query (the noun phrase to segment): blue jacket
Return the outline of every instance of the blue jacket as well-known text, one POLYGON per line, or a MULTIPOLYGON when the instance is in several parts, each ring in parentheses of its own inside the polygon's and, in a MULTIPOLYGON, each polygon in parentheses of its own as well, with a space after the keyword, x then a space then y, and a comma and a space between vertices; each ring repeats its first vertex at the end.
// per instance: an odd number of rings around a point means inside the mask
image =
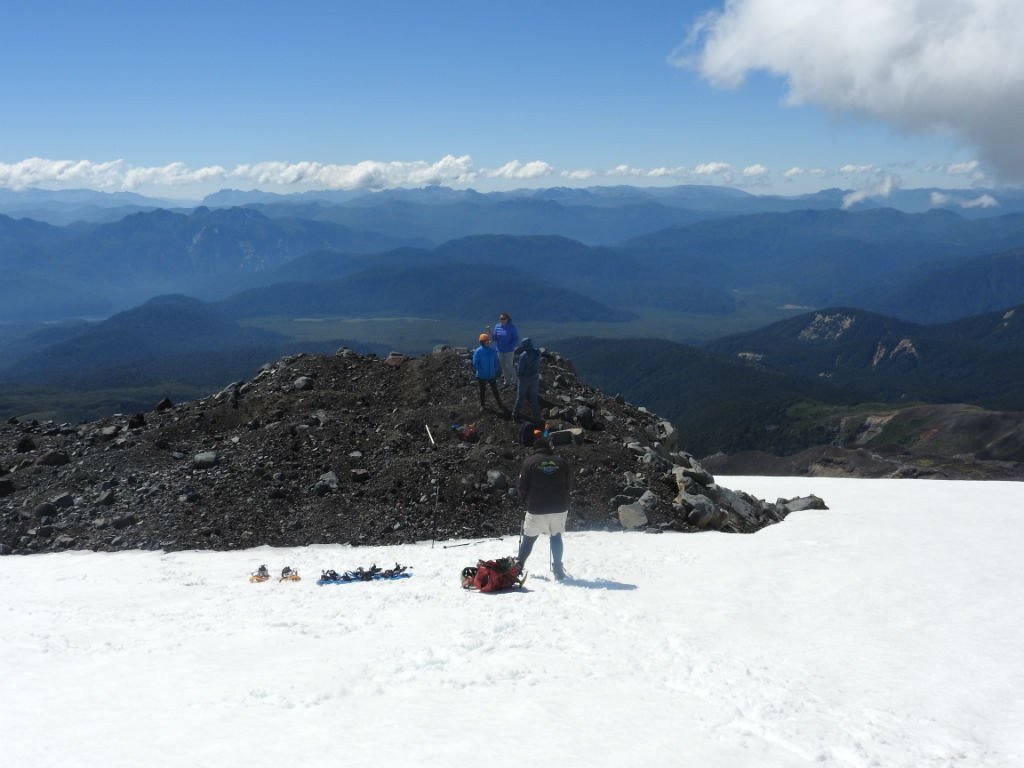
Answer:
POLYGON ((500 322, 493 327, 492 340, 495 345, 498 352, 503 353, 513 352, 519 344, 520 338, 517 329, 510 320, 506 325, 502 325, 500 322))
POLYGON ((499 373, 499 363, 497 351, 493 347, 482 344, 474 351, 472 360, 476 378, 485 380, 496 379, 499 373))
POLYGON ((533 346, 530 338, 524 338, 520 346, 522 351, 518 360, 516 369, 517 377, 527 379, 535 378, 539 377, 540 365, 540 351, 533 346))

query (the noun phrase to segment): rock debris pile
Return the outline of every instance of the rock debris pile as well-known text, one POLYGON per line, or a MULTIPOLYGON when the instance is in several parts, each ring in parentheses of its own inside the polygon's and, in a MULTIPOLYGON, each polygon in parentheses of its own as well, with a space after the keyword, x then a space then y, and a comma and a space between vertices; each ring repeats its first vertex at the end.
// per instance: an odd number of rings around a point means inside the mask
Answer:
MULTIPOLYGON (((514 489, 519 464, 531 449, 519 444, 520 426, 496 409, 481 412, 467 350, 439 347, 432 354, 414 358, 362 356, 344 348, 332 356, 294 355, 264 366, 252 380, 234 383, 206 399, 178 404, 164 400, 148 412, 75 425, 13 420, 0 427, 0 554, 23 554, 78 549, 220 549, 336 543, 378 545, 437 539, 493 537, 518 533, 523 514, 514 489)), ((569 361, 545 349, 541 377, 541 402, 556 450, 570 457, 575 475, 569 529, 751 532, 780 521, 791 511, 825 505, 816 497, 768 502, 722 487, 680 444, 672 424, 618 396, 610 397, 582 383, 569 361)), ((504 405, 512 406, 514 390, 503 390, 504 405)))

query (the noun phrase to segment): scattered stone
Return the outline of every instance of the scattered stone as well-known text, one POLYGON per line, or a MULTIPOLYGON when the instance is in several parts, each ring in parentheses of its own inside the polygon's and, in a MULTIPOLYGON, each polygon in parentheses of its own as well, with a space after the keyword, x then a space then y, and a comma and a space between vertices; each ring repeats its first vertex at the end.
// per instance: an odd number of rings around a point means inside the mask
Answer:
POLYGON ((220 458, 218 452, 214 451, 206 451, 198 453, 194 456, 192 464, 195 469, 211 469, 218 465, 220 458))
POLYGON ((31 512, 31 516, 35 518, 54 517, 58 512, 57 506, 49 502, 45 502, 35 506, 31 512))
POLYGON ((33 437, 27 435, 20 438, 15 445, 15 453, 28 453, 37 450, 38 446, 33 437))

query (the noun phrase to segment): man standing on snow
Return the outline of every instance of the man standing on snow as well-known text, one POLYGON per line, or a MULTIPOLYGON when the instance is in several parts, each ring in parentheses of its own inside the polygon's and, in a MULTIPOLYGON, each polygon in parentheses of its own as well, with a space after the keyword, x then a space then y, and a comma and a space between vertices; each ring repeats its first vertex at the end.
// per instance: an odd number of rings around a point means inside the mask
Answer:
POLYGON ((545 437, 538 436, 535 440, 532 454, 525 459, 521 467, 517 483, 518 492, 527 509, 523 525, 523 534, 518 555, 519 566, 523 568, 537 538, 542 533, 549 534, 553 575, 558 582, 566 578, 562 562, 563 543, 561 534, 565 532, 572 483, 570 462, 565 457, 554 454, 551 445, 545 437))

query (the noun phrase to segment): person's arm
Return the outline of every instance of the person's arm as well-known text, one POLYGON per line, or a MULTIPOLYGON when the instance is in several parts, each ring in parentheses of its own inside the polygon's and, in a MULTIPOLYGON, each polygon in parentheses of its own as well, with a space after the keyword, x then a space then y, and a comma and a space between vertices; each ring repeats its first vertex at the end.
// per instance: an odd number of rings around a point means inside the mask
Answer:
POLYGON ((517 490, 521 501, 525 504, 527 503, 530 489, 529 472, 529 467, 524 465, 520 472, 517 482, 517 490))

